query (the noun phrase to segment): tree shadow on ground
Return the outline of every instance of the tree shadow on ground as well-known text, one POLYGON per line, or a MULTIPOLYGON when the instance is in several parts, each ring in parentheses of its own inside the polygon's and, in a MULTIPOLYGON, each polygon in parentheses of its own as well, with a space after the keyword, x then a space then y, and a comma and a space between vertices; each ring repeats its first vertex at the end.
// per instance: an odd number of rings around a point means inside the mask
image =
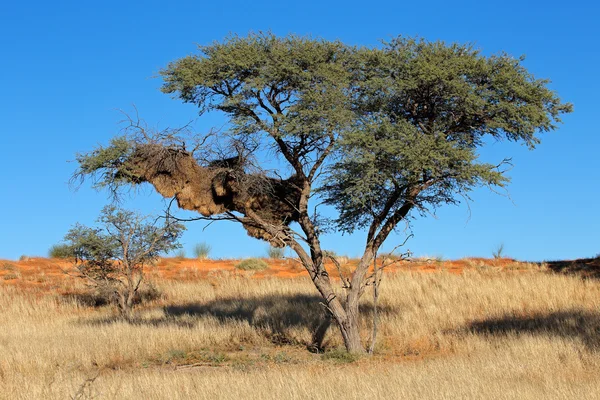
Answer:
POLYGON ((572 260, 549 261, 545 262, 549 269, 557 273, 561 273, 571 275, 577 275, 583 278, 600 279, 600 256, 595 258, 591 258, 572 260))
MULTIPOLYGON (((224 323, 231 321, 243 321, 265 333, 276 344, 298 344, 296 340, 292 339, 289 330, 295 328, 305 328, 314 333, 319 331, 323 337, 331 322, 322 304, 323 300, 320 296, 300 294, 293 295, 271 295, 246 298, 226 298, 214 300, 206 303, 191 303, 165 307, 164 312, 167 319, 175 319, 179 317, 194 318, 213 317, 224 323)), ((373 311, 373 306, 364 304, 360 306, 360 310, 363 315, 370 315, 373 311)), ((389 314, 396 311, 390 306, 380 306, 377 311, 381 314, 389 314)), ((303 343, 311 346, 315 343, 303 343)))
POLYGON ((528 316, 508 316, 472 322, 463 332, 494 336, 499 336, 519 334, 542 335, 557 336, 563 338, 580 340, 591 351, 600 351, 600 313, 578 310, 570 310, 550 313, 541 313, 528 316))
MULTIPOLYGON (((319 295, 296 294, 270 295, 246 297, 230 297, 217 299, 207 302, 196 302, 162 307, 165 315, 157 318, 140 318, 130 323, 134 324, 160 326, 175 326, 187 328, 192 328, 204 318, 210 317, 215 318, 224 325, 234 321, 246 322, 275 344, 295 344, 305 345, 314 350, 321 351, 324 337, 329 327, 332 323, 323 306, 323 300, 319 295), (313 336, 311 343, 300 342, 290 330, 306 328, 313 336)), ((380 315, 392 314, 397 311, 391 306, 382 305, 377 308, 380 315)), ((359 307, 362 314, 368 316, 373 312, 373 305, 364 304, 359 307)), ((115 318, 105 318, 91 322, 98 324, 114 323, 120 320, 115 318)))

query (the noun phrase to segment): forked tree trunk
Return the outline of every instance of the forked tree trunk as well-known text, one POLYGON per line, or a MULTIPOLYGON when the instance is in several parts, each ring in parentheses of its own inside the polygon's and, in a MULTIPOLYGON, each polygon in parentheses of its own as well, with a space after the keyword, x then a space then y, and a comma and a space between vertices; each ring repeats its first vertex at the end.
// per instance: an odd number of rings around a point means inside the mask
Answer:
POLYGON ((135 293, 131 293, 129 290, 124 292, 118 292, 118 307, 122 317, 128 321, 132 321, 134 316, 133 311, 133 302, 135 293))
POLYGON ((363 353, 366 351, 363 345, 360 337, 359 322, 359 318, 358 314, 351 314, 344 310, 344 313, 339 313, 329 312, 324 318, 314 329, 311 343, 309 346, 310 351, 319 352, 324 351, 323 342, 326 334, 333 321, 335 321, 341 333, 347 351, 354 353, 363 353))
POLYGON ((357 353, 361 354, 366 353, 366 349, 362 342, 360 335, 360 316, 359 303, 363 290, 368 269, 373 257, 374 252, 372 248, 368 248, 365 252, 353 274, 350 282, 350 286, 347 290, 347 295, 343 315, 334 316, 339 326, 344 342, 345 347, 349 353, 357 353))

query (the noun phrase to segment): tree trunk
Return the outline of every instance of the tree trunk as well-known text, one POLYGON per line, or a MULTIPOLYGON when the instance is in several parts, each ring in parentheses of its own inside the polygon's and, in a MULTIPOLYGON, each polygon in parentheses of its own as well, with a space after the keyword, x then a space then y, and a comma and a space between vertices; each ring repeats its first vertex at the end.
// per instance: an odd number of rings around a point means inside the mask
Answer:
POLYGON ((128 292, 124 293, 118 292, 118 304, 121 315, 125 320, 129 321, 133 321, 133 294, 128 292))
POLYGON ((344 344, 348 352, 355 353, 365 353, 365 349, 360 338, 358 319, 358 303, 349 307, 345 308, 341 300, 337 296, 331 285, 328 274, 322 275, 313 275, 312 280, 324 299, 326 308, 330 312, 332 317, 336 322, 339 328, 343 338, 344 344))
POLYGON ((340 328, 346 349, 349 353, 359 354, 363 354, 366 352, 365 348, 362 343, 360 335, 358 315, 348 314, 346 320, 340 324, 340 328))
POLYGON ((350 313, 346 310, 342 313, 333 311, 333 309, 339 310, 338 308, 329 306, 332 310, 314 330, 311 343, 308 347, 312 352, 321 352, 324 350, 323 345, 323 341, 327 331, 331 324, 332 320, 335 320, 339 328, 347 351, 353 353, 365 353, 366 350, 362 343, 360 336, 359 323, 359 316, 358 312, 350 313))

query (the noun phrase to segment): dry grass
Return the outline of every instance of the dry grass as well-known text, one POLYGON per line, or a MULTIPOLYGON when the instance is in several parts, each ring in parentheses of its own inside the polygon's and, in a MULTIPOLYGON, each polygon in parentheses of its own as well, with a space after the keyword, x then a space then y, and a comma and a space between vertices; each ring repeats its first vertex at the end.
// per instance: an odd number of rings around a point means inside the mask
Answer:
MULTIPOLYGON (((138 309, 139 319, 134 325, 117 320, 109 307, 91 308, 57 293, 81 291, 73 282, 49 295, 20 289, 0 282, 0 398, 15 399, 111 398, 128 399, 242 399, 335 399, 379 399, 500 398, 504 399, 593 398, 600 392, 600 312, 600 285, 597 281, 543 272, 533 265, 501 269, 476 267, 455 275, 442 269, 434 273, 398 272, 386 275, 382 285, 380 338, 376 355, 349 362, 306 352, 312 328, 319 321, 321 310, 309 279, 255 278, 218 272, 192 280, 161 280, 156 283, 163 296, 138 309)), ((363 337, 369 337, 369 294, 365 295, 363 337)), ((326 340, 329 349, 342 345, 336 330, 331 329, 326 340)))

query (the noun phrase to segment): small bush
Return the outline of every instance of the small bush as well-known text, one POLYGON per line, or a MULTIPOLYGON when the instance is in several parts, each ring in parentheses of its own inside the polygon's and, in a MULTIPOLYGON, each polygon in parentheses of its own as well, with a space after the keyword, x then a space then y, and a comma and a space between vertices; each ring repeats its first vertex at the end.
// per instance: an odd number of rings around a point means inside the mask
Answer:
POLYGON ((20 278, 20 276, 21 276, 19 272, 10 272, 3 276, 3 279, 6 280, 11 280, 20 278))
POLYGON ((66 244, 56 244, 52 246, 51 246, 48 252, 49 257, 52 258, 63 258, 61 259, 73 257, 73 251, 72 247, 66 244))
POLYGON ((19 271, 19 268, 15 265, 11 263, 7 262, 5 262, 0 266, 0 270, 7 271, 15 272, 19 271))
POLYGON ((237 269, 244 270, 251 270, 255 271, 259 270, 263 270, 268 268, 268 264, 264 261, 260 259, 252 258, 250 258, 242 261, 235 266, 237 269))
POLYGON ((271 259, 283 259, 285 254, 285 248, 281 248, 277 247, 269 246, 268 251, 268 257, 271 259))
POLYGON ((504 257, 504 245, 502 242, 496 249, 492 254, 494 259, 499 259, 504 257))
POLYGON ((186 257, 186 253, 184 249, 181 249, 176 252, 175 253, 175 257, 179 259, 185 259, 186 257))
POLYGON ((329 360, 340 363, 351 363, 356 361, 360 358, 359 354, 350 353, 343 349, 333 349, 328 351, 321 356, 323 360, 329 360))
POLYGON ((194 249, 194 253, 197 259, 207 259, 210 252, 212 248, 211 246, 204 242, 195 245, 194 249))
POLYGON ((26 255, 22 255, 19 257, 19 261, 28 261, 32 258, 26 255))

